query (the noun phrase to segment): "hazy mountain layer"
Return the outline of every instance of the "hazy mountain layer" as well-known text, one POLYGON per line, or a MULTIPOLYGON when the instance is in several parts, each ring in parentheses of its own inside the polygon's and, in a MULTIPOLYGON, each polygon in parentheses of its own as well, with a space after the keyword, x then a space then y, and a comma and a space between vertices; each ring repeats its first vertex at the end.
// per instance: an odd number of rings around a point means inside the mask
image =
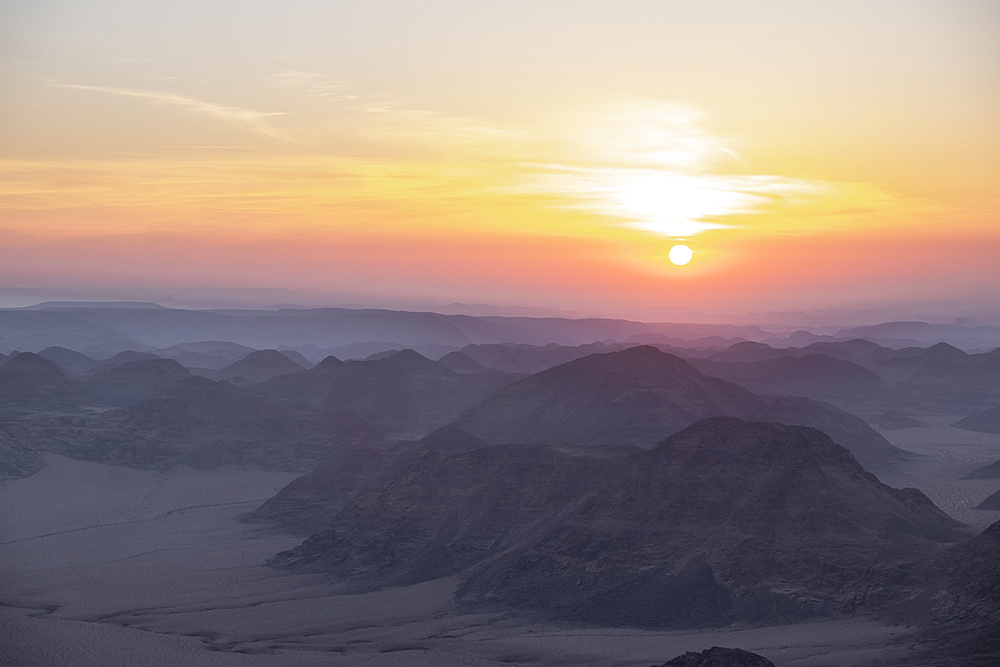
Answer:
POLYGON ((467 408, 479 402, 511 381, 507 374, 497 371, 460 374, 411 350, 403 350, 385 358, 369 361, 353 361, 343 362, 330 358, 312 369, 275 377, 258 385, 254 390, 266 395, 285 399, 319 411, 328 419, 348 419, 361 421, 370 425, 385 439, 416 439, 454 420, 467 408))
POLYGON ((781 358, 752 362, 732 362, 693 359, 689 362, 702 373, 738 384, 758 394, 769 394, 807 397, 843 405, 849 405, 884 397, 886 390, 885 384, 876 373, 856 363, 822 354, 811 354, 803 356, 788 355, 781 358))
POLYGON ((583 446, 604 445, 633 445, 647 448, 703 417, 732 416, 754 420, 766 420, 819 427, 849 449, 867 465, 888 461, 901 454, 863 421, 832 406, 801 398, 762 399, 741 386, 699 373, 689 362, 646 345, 612 353, 591 355, 523 379, 498 390, 493 396, 462 414, 456 425, 465 431, 491 443, 570 443, 583 446))

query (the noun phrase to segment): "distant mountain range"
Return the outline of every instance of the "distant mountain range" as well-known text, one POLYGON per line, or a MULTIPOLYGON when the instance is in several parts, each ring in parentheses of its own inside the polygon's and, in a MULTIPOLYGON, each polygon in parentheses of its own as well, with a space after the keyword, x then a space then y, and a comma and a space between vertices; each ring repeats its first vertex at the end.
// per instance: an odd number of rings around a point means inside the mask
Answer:
POLYGON ((385 341, 383 349, 432 347, 458 349, 470 344, 511 343, 578 345, 608 340, 623 341, 640 334, 662 334, 680 341, 719 335, 721 341, 763 337, 767 333, 754 326, 675 324, 652 324, 625 320, 512 317, 484 317, 370 309, 325 308, 304 310, 288 309, 273 311, 232 310, 199 311, 166 308, 148 304, 55 304, 44 304, 26 309, 0 309, 0 350, 40 351, 53 345, 69 348, 100 359, 126 349, 145 351, 168 348, 193 341, 226 341, 255 349, 313 347, 320 358, 348 345, 366 345, 374 341, 385 341))

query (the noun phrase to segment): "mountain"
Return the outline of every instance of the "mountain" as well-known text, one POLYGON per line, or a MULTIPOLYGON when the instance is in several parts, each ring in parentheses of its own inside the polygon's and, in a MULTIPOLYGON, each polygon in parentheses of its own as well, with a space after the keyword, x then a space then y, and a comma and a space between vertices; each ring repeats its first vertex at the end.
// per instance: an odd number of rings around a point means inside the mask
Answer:
MULTIPOLYGON (((449 455, 426 448, 403 448, 383 455, 364 470, 361 488, 330 490, 331 523, 294 549, 277 555, 271 564, 303 571, 327 571, 347 590, 365 590, 460 575, 457 601, 467 609, 511 609, 588 623, 648 627, 704 627, 741 621, 773 622, 842 613, 877 604, 892 594, 888 587, 871 583, 871 571, 917 552, 932 553, 961 537, 960 527, 917 490, 892 490, 864 471, 847 450, 816 429, 727 418, 702 420, 653 448, 612 457, 594 457, 540 445, 499 445, 449 455)), ((323 497, 323 480, 315 473, 293 483, 323 497)))
POLYGON ((968 349, 975 348, 994 348, 1000 345, 1000 328, 988 326, 970 326, 959 324, 934 324, 919 322, 891 322, 875 325, 843 329, 835 335, 839 338, 861 338, 893 347, 905 345, 927 345, 941 342, 968 349))
POLYGON ((822 354, 809 354, 802 356, 788 356, 749 363, 719 361, 715 358, 708 360, 693 359, 689 362, 703 373, 738 384, 760 395, 765 394, 802 396, 844 405, 851 405, 885 396, 886 388, 881 378, 874 372, 856 363, 822 354))
POLYGON ((976 411, 952 425, 954 427, 962 429, 988 433, 1000 434, 1000 406, 995 406, 976 411))
POLYGON ((31 352, 23 352, 11 358, 0 367, 0 404, 12 406, 39 407, 49 408, 79 404, 83 397, 82 392, 67 376, 64 370, 51 361, 31 352))
POLYGON ((294 362, 305 368, 310 368, 315 365, 315 364, 308 359, 300 352, 296 350, 285 349, 281 349, 280 352, 294 362))
POLYGON ((305 370, 304 366, 297 363, 285 354, 276 350, 261 350, 251 352, 241 359, 219 371, 218 377, 250 384, 255 384, 279 375, 305 370))
POLYGON ((823 402, 801 397, 772 397, 764 398, 769 407, 769 419, 782 423, 817 428, 828 434, 836 442, 848 448, 858 461, 870 469, 877 469, 889 463, 912 459, 912 454, 893 446, 864 420, 833 405, 823 402))
POLYGON ((461 430, 494 444, 519 443, 570 443, 582 446, 634 445, 648 449, 667 436, 704 417, 731 416, 755 420, 770 420, 825 429, 867 465, 877 465, 902 454, 861 420, 832 406, 801 398, 764 399, 735 384, 699 373, 689 362, 646 345, 616 352, 591 355, 522 379, 501 389, 482 403, 465 411, 455 423, 461 430))
POLYGON ((823 354, 827 356, 853 362, 869 368, 873 363, 900 355, 899 351, 864 339, 852 339, 844 341, 824 341, 816 342, 795 350, 797 357, 809 354, 823 354))
POLYGON ((61 347, 56 346, 43 349, 38 355, 55 363, 64 369, 74 373, 80 374, 87 373, 99 364, 99 362, 79 352, 61 347))
MULTIPOLYGON (((313 346, 323 350, 376 341, 392 341, 391 347, 439 350, 441 355, 469 344, 509 343, 579 345, 608 340, 624 341, 639 333, 665 334, 684 341, 710 336, 756 338, 768 334, 755 327, 703 324, 646 323, 624 320, 592 318, 578 319, 547 317, 483 317, 375 309, 332 308, 263 310, 189 310, 122 303, 116 304, 73 304, 69 307, 39 306, 32 309, 0 309, 0 349, 38 350, 57 345, 90 353, 98 349, 163 349, 193 341, 228 341, 255 349, 313 346)), ((379 351, 371 348, 361 357, 379 351)))
POLYGON ((455 351, 446 355, 439 360, 441 364, 453 371, 461 374, 478 372, 487 369, 484 365, 476 361, 463 352, 459 351, 455 351))
POLYGON ((744 341, 732 345, 725 350, 713 354, 708 358, 715 361, 734 362, 746 362, 750 363, 759 361, 780 359, 793 353, 788 350, 774 348, 767 344, 750 341, 744 341))
POLYGON ((768 409, 761 399, 741 387, 701 374, 685 361, 650 346, 638 346, 619 352, 591 355, 524 378, 501 389, 481 404, 467 410, 455 424, 462 430, 494 444, 521 443, 572 443, 578 445, 632 445, 651 447, 668 435, 703 417, 726 415, 762 419, 768 409))
POLYGON ((965 479, 989 479, 1000 478, 1000 459, 998 461, 978 469, 965 476, 965 479))
POLYGON ((599 343, 585 345, 571 346, 552 344, 542 346, 523 344, 491 344, 469 345, 462 348, 460 352, 486 368, 494 368, 508 373, 533 374, 594 353, 611 351, 606 344, 599 343))
POLYGON ((989 496, 980 503, 976 508, 982 510, 1000 510, 1000 491, 997 491, 989 496))
POLYGON ((973 410, 993 406, 1000 402, 1000 352, 968 354, 946 343, 939 343, 915 355, 894 357, 874 364, 873 368, 893 391, 906 400, 910 406, 959 414, 967 414, 973 410))
POLYGON ((190 377, 191 373, 174 359, 155 358, 128 362, 113 366, 100 365, 84 380, 83 385, 90 398, 100 405, 117 406, 133 405, 179 381, 190 377))
POLYGON ((1000 662, 1000 520, 978 535, 928 559, 917 575, 921 583, 896 605, 904 622, 910 623, 915 620, 926 628, 923 638, 926 643, 920 652, 912 657, 913 663, 933 667, 993 667, 1000 662))
POLYGON ((253 348, 224 341, 202 341, 178 344, 156 352, 162 357, 175 359, 187 368, 196 368, 212 370, 219 370, 244 357, 255 350, 253 348))
POLYGON ((143 468, 166 469, 182 463, 201 468, 213 469, 225 464, 251 465, 270 470, 306 471, 327 458, 336 443, 336 431, 313 412, 287 402, 260 396, 226 383, 189 375, 158 390, 144 399, 126 407, 104 413, 87 423, 85 429, 61 449, 49 445, 50 450, 76 458, 97 462, 143 468))
POLYGON ((130 350, 124 350, 101 362, 97 368, 105 369, 131 362, 154 360, 164 358, 156 354, 149 352, 130 350))
POLYGON ((701 652, 687 652, 665 663, 659 667, 774 667, 774 663, 759 655, 739 649, 712 647, 701 652))
POLYGON ((457 418, 466 408, 479 402, 510 381, 507 375, 496 370, 470 374, 458 374, 440 363, 429 359, 412 350, 401 350, 381 360, 342 362, 331 356, 312 369, 274 377, 256 386, 254 390, 268 396, 282 398, 318 410, 325 418, 358 421, 369 425, 386 440, 417 439, 457 418))

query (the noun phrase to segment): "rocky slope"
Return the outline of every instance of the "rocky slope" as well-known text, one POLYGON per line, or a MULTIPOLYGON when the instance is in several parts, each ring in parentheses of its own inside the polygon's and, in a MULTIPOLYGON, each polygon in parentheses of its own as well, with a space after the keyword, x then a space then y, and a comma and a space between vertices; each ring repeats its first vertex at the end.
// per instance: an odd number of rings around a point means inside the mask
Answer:
POLYGON ((993 406, 980 410, 976 411, 952 425, 957 428, 988 433, 1000 434, 1000 406, 993 406))
MULTIPOLYGON (((329 573, 350 587, 375 588, 462 574, 458 601, 470 608, 507 608, 601 624, 701 627, 743 620, 767 622, 843 612, 893 598, 892 564, 914 551, 931 552, 961 537, 958 526, 918 491, 890 489, 862 469, 849 452, 815 429, 726 418, 702 420, 651 449, 613 456, 587 456, 586 450, 566 451, 539 445, 490 446, 452 455, 413 445, 371 460, 361 488, 338 488, 326 496, 332 510, 329 526, 273 560, 275 565, 329 573), (884 567, 889 573, 873 585, 872 570, 884 567)), ((325 481, 309 475, 300 485, 322 495, 325 481)))
POLYGON ((1000 510, 1000 489, 998 491, 992 494, 982 501, 977 507, 977 509, 984 510, 1000 510))

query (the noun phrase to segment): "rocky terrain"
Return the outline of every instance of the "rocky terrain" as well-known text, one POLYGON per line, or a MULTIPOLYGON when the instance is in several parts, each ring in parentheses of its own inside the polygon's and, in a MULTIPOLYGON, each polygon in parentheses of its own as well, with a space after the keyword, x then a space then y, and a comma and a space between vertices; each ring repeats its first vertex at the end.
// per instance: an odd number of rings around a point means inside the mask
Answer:
POLYGON ((599 456, 542 445, 489 446, 458 454, 443 454, 424 446, 407 447, 369 460, 362 488, 327 484, 336 472, 298 482, 300 499, 305 488, 325 495, 331 523, 294 549, 276 556, 273 564, 303 571, 324 571, 351 588, 367 589, 408 584, 460 573, 459 602, 470 608, 509 608, 590 623, 652 627, 702 627, 739 621, 771 622, 849 612, 894 598, 895 562, 917 551, 933 553, 963 537, 959 526, 916 490, 892 490, 864 471, 847 450, 816 429, 724 418, 700 421, 650 450, 599 456))

